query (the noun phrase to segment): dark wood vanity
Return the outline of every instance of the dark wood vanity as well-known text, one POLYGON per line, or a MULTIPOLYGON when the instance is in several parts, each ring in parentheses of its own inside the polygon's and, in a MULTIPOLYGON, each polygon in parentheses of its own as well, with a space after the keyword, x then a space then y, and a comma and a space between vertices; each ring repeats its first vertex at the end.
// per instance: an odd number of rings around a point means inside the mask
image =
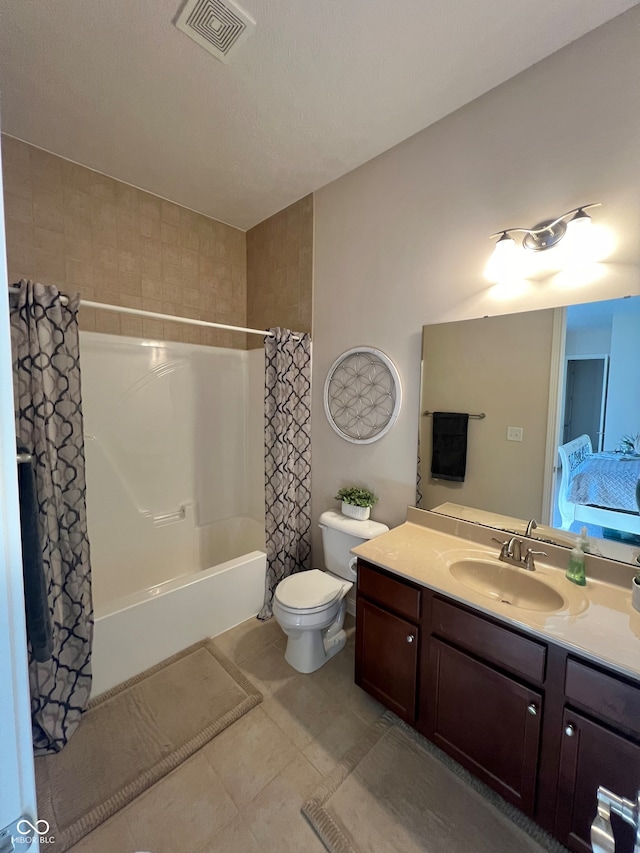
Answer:
MULTIPOLYGON (((360 559, 358 565, 355 680, 358 685, 546 829, 571 850, 590 853, 589 828, 595 814, 597 786, 601 784, 633 800, 640 788, 640 684, 536 635, 528 633, 360 559)), ((634 840, 632 829, 614 816, 612 820, 617 843, 616 853, 632 853, 634 840)))

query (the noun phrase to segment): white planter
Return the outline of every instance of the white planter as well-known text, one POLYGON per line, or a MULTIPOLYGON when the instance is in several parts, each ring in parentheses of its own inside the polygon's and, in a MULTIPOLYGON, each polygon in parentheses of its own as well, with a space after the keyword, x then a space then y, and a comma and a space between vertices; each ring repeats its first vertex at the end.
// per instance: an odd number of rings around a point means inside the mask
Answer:
POLYGON ((343 501, 342 504, 342 514, 351 518, 364 521, 370 518, 370 507, 361 507, 350 504, 343 501))
POLYGON ((640 611, 640 582, 639 584, 635 578, 632 581, 632 606, 638 611, 640 611))

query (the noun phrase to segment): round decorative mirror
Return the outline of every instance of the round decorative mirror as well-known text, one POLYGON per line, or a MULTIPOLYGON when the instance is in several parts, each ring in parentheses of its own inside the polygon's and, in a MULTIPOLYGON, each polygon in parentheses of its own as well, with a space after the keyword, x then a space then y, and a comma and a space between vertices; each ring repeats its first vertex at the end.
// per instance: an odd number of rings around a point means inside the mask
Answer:
POLYGON ((401 381, 396 367, 386 354, 374 348, 356 347, 345 352, 337 358, 328 372, 324 388, 324 406, 329 423, 338 435, 351 443, 366 444, 379 440, 391 429, 398 416, 401 403, 401 381))

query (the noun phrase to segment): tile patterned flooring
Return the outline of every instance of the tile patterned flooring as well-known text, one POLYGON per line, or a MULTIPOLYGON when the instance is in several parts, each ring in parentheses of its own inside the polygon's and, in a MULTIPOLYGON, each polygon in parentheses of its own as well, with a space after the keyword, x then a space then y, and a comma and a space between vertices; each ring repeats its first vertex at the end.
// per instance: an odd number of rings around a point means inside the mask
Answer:
POLYGON ((301 676, 284 661, 286 638, 273 618, 264 624, 252 619, 216 638, 216 643, 263 693, 263 702, 207 744, 200 751, 73 847, 70 853, 244 853, 321 853, 326 850, 300 812, 300 805, 343 756, 381 715, 384 709, 354 684, 354 622, 347 616, 348 646, 317 672, 301 676))

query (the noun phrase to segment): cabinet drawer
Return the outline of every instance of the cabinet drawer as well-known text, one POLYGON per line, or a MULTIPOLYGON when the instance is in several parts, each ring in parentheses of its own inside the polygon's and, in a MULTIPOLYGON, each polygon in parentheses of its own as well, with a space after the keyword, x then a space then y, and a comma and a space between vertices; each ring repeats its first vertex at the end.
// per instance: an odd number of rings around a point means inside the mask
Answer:
POLYGON ((619 725, 640 736, 640 685, 636 686, 623 681, 617 676, 607 674, 568 657, 565 681, 565 694, 568 700, 577 703, 603 719, 619 725))
POLYGON ((360 562, 358 562, 358 593, 380 604, 387 609, 416 622, 420 619, 421 592, 420 588, 394 578, 360 562))
POLYGON ((433 632, 487 661, 536 683, 542 684, 545 678, 546 646, 461 609, 436 597, 433 601, 433 632))

